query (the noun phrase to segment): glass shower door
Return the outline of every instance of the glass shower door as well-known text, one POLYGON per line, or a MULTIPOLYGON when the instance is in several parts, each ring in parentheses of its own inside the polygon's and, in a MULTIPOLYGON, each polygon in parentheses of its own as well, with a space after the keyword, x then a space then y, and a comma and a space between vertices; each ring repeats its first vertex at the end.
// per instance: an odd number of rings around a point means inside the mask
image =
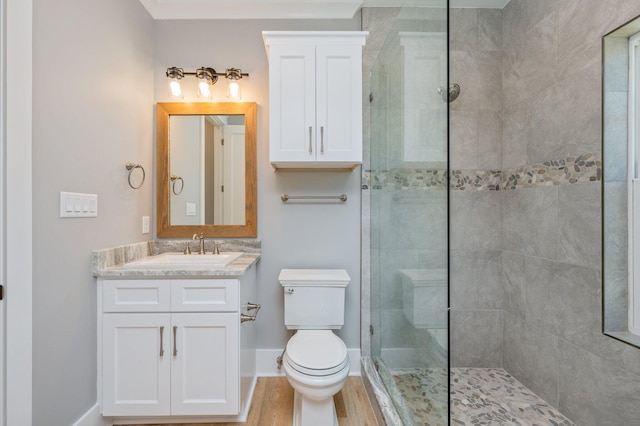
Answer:
POLYGON ((448 190, 448 139, 447 0, 423 0, 402 8, 373 68, 371 76, 370 203, 371 317, 371 358, 400 418, 405 425, 446 425, 448 420, 448 190))

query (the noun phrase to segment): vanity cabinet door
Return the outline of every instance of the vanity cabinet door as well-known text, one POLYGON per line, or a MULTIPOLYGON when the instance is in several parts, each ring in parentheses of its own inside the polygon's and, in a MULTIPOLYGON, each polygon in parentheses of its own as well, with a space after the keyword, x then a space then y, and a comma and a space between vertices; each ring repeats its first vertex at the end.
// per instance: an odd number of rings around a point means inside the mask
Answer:
POLYGON ((175 340, 171 348, 172 365, 171 370, 172 391, 171 396, 171 415, 236 415, 240 413, 239 362, 239 331, 240 319, 238 313, 224 313, 190 314, 172 314, 172 336, 175 340))
POLYGON ((102 415, 107 416, 137 416, 142 415, 161 416, 170 414, 170 373, 171 353, 169 349, 170 343, 170 314, 145 314, 104 314, 102 326, 102 415))

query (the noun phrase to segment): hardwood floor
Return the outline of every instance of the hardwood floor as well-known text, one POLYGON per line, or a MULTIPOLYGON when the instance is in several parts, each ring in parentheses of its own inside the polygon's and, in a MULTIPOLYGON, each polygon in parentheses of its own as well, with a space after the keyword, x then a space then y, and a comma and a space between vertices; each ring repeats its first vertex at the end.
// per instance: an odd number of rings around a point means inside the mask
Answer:
MULTIPOLYGON (((246 423, 218 423, 196 424, 168 424, 159 426, 292 426, 294 391, 285 377, 260 377, 257 383, 248 418, 246 423)), ((362 377, 350 376, 343 389, 334 396, 334 400, 339 426, 378 426, 361 378, 362 377)))

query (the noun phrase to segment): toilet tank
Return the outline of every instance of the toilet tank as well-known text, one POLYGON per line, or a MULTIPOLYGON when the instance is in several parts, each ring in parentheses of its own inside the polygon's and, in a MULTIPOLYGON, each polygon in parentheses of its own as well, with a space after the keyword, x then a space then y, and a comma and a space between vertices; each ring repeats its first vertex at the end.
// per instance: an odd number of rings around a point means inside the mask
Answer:
POLYGON ((279 281, 284 291, 284 322, 287 329, 340 329, 344 323, 345 291, 350 278, 346 270, 324 269, 282 269, 279 276, 279 281))

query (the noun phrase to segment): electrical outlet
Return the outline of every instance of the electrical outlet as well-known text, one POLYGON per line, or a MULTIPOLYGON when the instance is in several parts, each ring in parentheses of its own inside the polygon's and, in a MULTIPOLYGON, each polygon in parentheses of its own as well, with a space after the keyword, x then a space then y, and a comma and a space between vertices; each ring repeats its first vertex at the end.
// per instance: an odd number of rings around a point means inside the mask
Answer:
POLYGON ((144 234, 148 234, 150 231, 150 220, 149 216, 143 216, 142 219, 142 233, 144 234))

